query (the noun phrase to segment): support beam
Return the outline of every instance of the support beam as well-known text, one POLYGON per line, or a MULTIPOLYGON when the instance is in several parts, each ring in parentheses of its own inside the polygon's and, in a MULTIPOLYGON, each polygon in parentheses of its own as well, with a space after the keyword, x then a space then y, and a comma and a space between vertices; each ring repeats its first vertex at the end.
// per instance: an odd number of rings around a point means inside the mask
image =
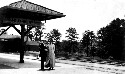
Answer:
POLYGON ((25 46, 24 41, 24 37, 25 25, 21 25, 21 44, 20 57, 20 63, 24 63, 24 54, 25 46))
POLYGON ((21 35, 21 34, 20 30, 15 27, 15 25, 11 26, 21 35))
POLYGON ((0 34, 0 36, 10 28, 12 26, 10 26, 0 34))

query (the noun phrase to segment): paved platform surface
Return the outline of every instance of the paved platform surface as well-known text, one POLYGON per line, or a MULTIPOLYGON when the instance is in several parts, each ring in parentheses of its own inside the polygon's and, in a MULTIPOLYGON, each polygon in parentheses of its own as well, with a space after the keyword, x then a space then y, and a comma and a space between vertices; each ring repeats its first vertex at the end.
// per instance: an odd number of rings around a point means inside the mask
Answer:
MULTIPOLYGON (((119 69, 109 70, 105 69, 105 66, 99 67, 100 66, 96 64, 95 63, 93 67, 91 64, 84 63, 80 64, 79 62, 74 62, 77 64, 73 64, 73 62, 72 61, 68 62, 67 60, 57 60, 56 58, 56 63, 57 61, 55 68, 55 70, 51 70, 45 69, 45 71, 40 71, 40 61, 35 58, 37 57, 25 56, 24 61, 25 59, 25 63, 19 63, 19 55, 9 54, 0 53, 0 74, 92 74, 90 73, 95 74, 125 74, 123 70, 123 68, 121 71, 119 67, 119 69)), ((112 69, 114 68, 113 66, 112 69)))

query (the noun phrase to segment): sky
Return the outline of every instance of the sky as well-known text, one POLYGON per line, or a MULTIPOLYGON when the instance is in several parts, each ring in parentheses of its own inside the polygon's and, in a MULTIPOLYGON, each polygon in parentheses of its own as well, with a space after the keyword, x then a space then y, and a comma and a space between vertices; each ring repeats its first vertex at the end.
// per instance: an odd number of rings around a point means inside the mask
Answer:
MULTIPOLYGON (((58 29, 62 34, 62 39, 66 38, 65 37, 66 30, 70 27, 76 28, 77 33, 78 33, 80 38, 82 37, 82 33, 86 30, 90 30, 95 32, 96 33, 100 28, 105 26, 111 22, 113 20, 117 18, 125 19, 124 14, 125 16, 125 0, 26 0, 32 2, 39 5, 52 9, 60 12, 67 16, 66 17, 58 18, 59 19, 54 19, 46 21, 45 26, 46 30, 43 31, 45 32, 49 32, 53 29, 58 29)), ((20 0, 0 0, 0 7, 7 5, 14 2, 18 1, 20 0)), ((10 34, 14 33, 15 34, 19 34, 12 28, 8 30, 9 35, 10 34)))

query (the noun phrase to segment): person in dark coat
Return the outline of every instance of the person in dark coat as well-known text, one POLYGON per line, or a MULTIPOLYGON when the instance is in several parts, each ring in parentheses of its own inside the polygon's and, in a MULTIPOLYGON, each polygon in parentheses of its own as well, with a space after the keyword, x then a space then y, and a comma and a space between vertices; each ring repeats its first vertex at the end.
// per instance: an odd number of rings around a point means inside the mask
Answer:
POLYGON ((46 59, 47 54, 46 51, 47 47, 42 43, 39 44, 40 55, 39 55, 41 58, 41 70, 44 70, 44 62, 46 59))

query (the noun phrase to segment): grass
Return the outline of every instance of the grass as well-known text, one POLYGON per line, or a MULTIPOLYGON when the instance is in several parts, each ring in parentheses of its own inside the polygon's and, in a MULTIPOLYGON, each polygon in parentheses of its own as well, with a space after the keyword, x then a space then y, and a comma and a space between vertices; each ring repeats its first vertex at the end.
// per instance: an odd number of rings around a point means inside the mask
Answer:
POLYGON ((108 59, 104 59, 97 57, 86 57, 82 55, 73 55, 64 53, 66 54, 62 55, 64 54, 59 54, 55 57, 62 59, 60 60, 65 60, 76 61, 85 62, 94 63, 105 64, 119 66, 125 66, 125 62, 120 60, 114 60, 108 59))

